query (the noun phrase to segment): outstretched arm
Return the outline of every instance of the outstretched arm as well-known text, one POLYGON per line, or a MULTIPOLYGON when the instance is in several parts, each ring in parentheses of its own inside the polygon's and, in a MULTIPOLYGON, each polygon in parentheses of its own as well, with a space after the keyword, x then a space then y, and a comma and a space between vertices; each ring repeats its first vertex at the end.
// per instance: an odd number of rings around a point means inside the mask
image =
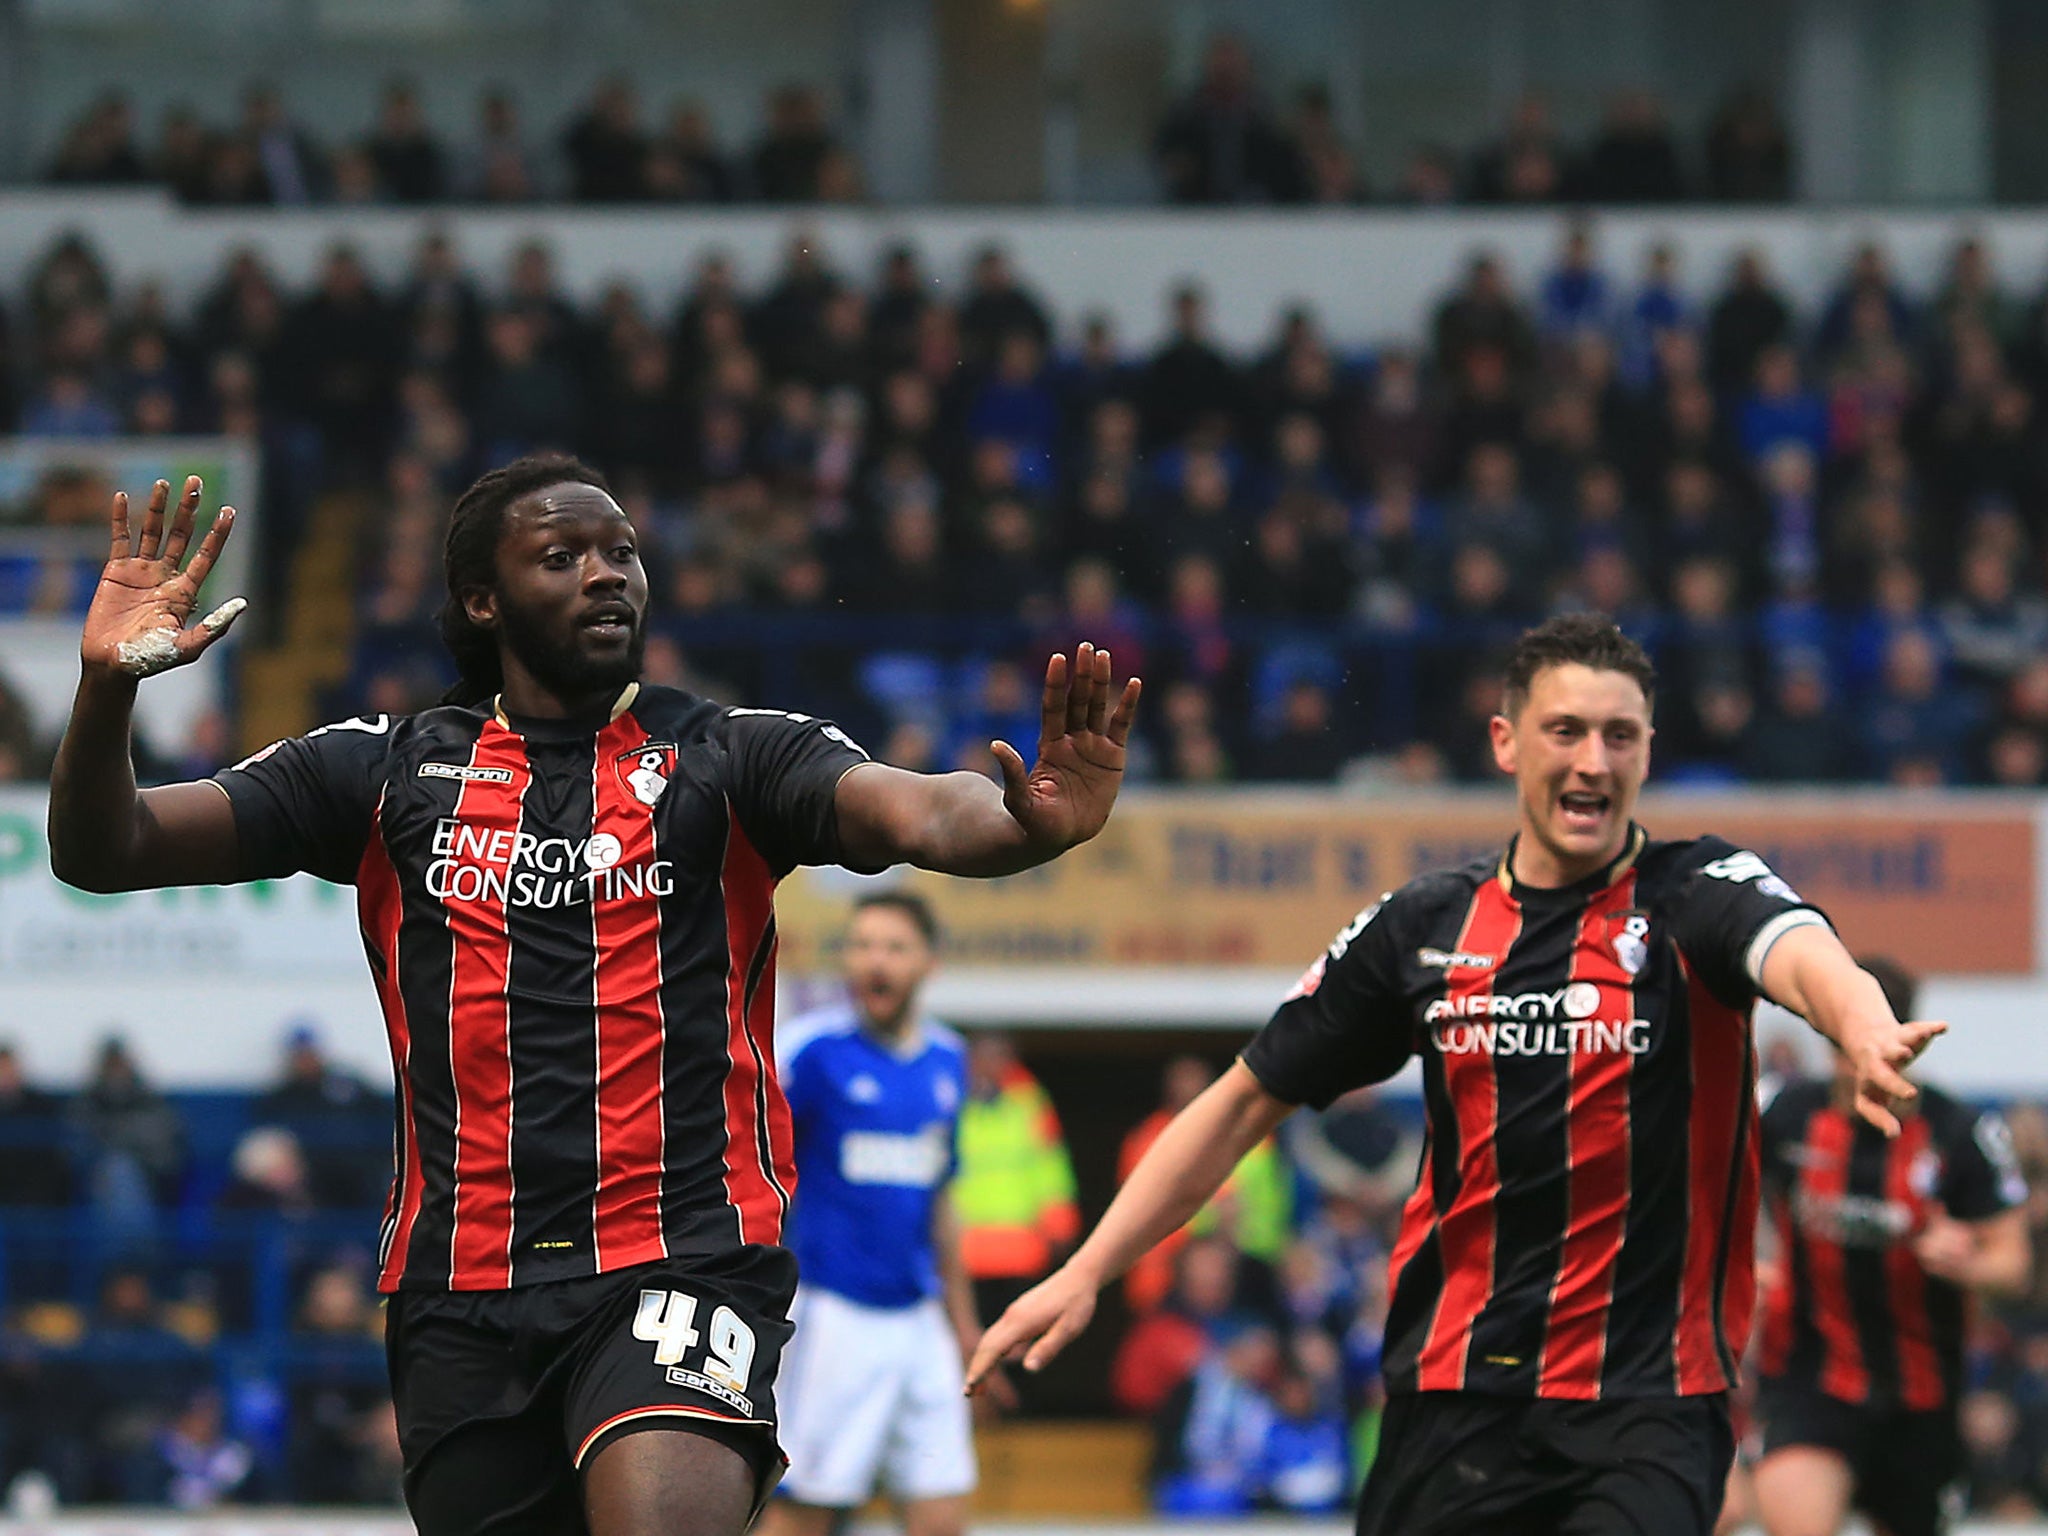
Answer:
POLYGON ((879 763, 862 765, 841 777, 835 799, 841 843, 848 862, 871 867, 902 862, 953 875, 991 877, 1014 873, 1048 861, 1102 830, 1121 785, 1128 740, 1142 686, 1130 678, 1111 709, 1111 655, 1085 642, 1078 647, 1070 674, 1066 656, 1055 654, 1047 664, 1037 762, 1028 769, 1015 749, 1000 741, 990 744, 1004 777, 1000 787, 979 773, 917 774, 879 763))
POLYGON ((234 598, 187 629, 199 591, 232 530, 233 509, 222 508, 187 569, 178 569, 193 534, 201 481, 189 477, 168 531, 164 528, 169 483, 157 481, 138 536, 131 536, 126 493, 114 496, 110 556, 86 617, 81 644, 82 677, 52 771, 48 828, 53 872, 68 884, 100 892, 179 884, 215 883, 236 878, 237 850, 232 807, 216 786, 193 782, 138 792, 132 768, 131 726, 136 687, 141 679, 195 659, 229 627, 246 604, 234 598))
POLYGON ((1126 1272, 1138 1258, 1193 1217, 1216 1192, 1243 1156, 1273 1132, 1295 1107, 1271 1095, 1240 1060, 1173 1119, 1136 1166, 1089 1237, 1059 1270, 1017 1300, 983 1335, 967 1371, 971 1393, 999 1362, 1023 1352, 1025 1369, 1037 1371, 1088 1325, 1100 1289, 1126 1272))
POLYGON ((1766 997, 1804 1018, 1842 1051, 1855 1070, 1855 1097, 1858 1114, 1889 1136, 1897 1136, 1900 1125, 1890 1106, 1917 1097, 1918 1090, 1900 1074, 1948 1026, 1934 1021, 1897 1021, 1877 981, 1857 964, 1831 928, 1821 924, 1809 924, 1787 930, 1773 942, 1762 964, 1759 980, 1766 997))

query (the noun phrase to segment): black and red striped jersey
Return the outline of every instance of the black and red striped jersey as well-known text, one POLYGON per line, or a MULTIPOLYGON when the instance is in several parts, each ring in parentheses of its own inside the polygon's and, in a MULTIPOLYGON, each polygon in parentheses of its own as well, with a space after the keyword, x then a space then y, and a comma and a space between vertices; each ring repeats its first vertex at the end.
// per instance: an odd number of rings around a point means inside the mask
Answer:
POLYGON ((790 1121, 773 1069, 774 886, 793 866, 840 860, 834 793, 841 775, 867 758, 837 727, 797 714, 721 707, 673 689, 633 686, 595 720, 531 720, 463 707, 350 720, 275 745, 216 777, 233 805, 245 879, 304 872, 357 886, 362 935, 387 1026, 398 1085, 395 1178, 382 1236, 382 1289, 490 1290, 778 1240, 794 1178, 790 1121))
POLYGON ((1719 839, 1655 843, 1636 827, 1616 863, 1568 888, 1533 888, 1513 880, 1509 855, 1417 879, 1356 916, 1245 1051, 1244 1062, 1276 1097, 1319 1107, 1420 1057, 1429 1135, 1391 1259, 1382 1367, 1389 1392, 1468 1391, 1562 1399, 1638 1398, 1718 1392, 1733 1385, 1752 1310, 1758 1172, 1751 1014, 1764 953, 1790 927, 1824 921, 1758 858, 1719 839))
POLYGON ((1765 1377, 1795 1383, 1848 1403, 1920 1411, 1952 1404, 1960 1389, 1968 1292, 1920 1267, 1913 1241, 1936 1209, 1960 1221, 1981 1221, 2023 1203, 2028 1193, 2003 1120, 1995 1111, 1978 1111, 1924 1084, 1893 1140, 1836 1103, 1828 1080, 1801 1080, 1786 1085, 1769 1098, 1761 1116, 1763 1184, 1779 1251, 1774 1279, 1765 1296, 1760 1371, 1765 1377))

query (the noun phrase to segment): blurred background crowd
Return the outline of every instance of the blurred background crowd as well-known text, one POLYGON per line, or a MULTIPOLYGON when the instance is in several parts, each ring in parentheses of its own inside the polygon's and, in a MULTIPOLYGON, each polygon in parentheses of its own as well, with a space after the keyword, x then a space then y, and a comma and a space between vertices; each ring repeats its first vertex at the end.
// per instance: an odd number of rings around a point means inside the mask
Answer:
MULTIPOLYGON (((428 228, 404 276, 381 283, 347 244, 330 249, 309 289, 287 290, 251 250, 230 250, 200 302, 176 313, 148 280, 119 288, 83 237, 56 241, 0 314, 0 428, 32 439, 217 432, 262 450, 267 623, 349 586, 318 715, 430 703, 449 676, 435 636, 440 529, 452 496, 482 467, 538 447, 576 449, 605 469, 639 528, 655 586, 652 679, 837 718, 880 755, 909 766, 982 765, 989 737, 1030 738, 1036 657, 1089 635, 1152 687, 1135 774, 1166 783, 1480 780, 1500 646, 1528 621, 1573 606, 1611 611, 1659 660, 1659 776, 1665 781, 2041 785, 2048 776, 2047 306, 2031 274, 1997 271, 1983 243, 1961 232, 1937 287, 1907 292, 1875 243, 1858 250, 1823 305, 1796 308, 1756 253, 1736 259, 1706 303, 1693 303, 1681 247, 1657 244, 1637 271, 1617 268, 1588 220, 1569 224, 1547 268, 1520 287, 1485 248, 1449 278, 1425 332, 1373 339, 1329 334, 1311 309, 1289 309, 1261 349, 1225 349, 1198 282, 1164 292, 1165 339, 1134 350, 1103 314, 1058 313, 998 244, 941 273, 905 244, 860 272, 798 228, 772 281, 746 290, 716 254, 675 294, 612 284, 592 308, 569 302, 544 243, 520 245, 505 271, 474 271, 449 235, 428 228), (347 539, 312 509, 351 489, 362 510, 347 539)), ((77 615, 98 562, 28 548, 0 555, 0 613, 77 615)), ((60 722, 0 709, 0 769, 35 776, 60 722)), ((162 772, 206 771, 238 731, 218 718, 189 740, 152 743, 162 772)), ((48 517, 98 527, 101 505, 50 491, 48 517)))
MULTIPOLYGON (((865 199, 860 167, 834 123, 825 90, 811 82, 781 84, 763 102, 753 142, 722 140, 705 102, 684 96, 651 113, 628 75, 604 79, 564 122, 530 124, 514 91, 496 86, 481 94, 468 135, 453 140, 435 132, 416 80, 392 76, 363 108, 361 132, 325 142, 300 123, 278 86, 247 84, 234 120, 211 119, 189 101, 174 102, 145 130, 125 93, 109 90, 67 126, 43 176, 53 186, 164 186, 185 203, 204 206, 565 201, 598 204, 850 203, 865 199)), ((1372 186, 1338 120, 1327 85, 1309 82, 1278 102, 1264 88, 1245 40, 1228 34, 1208 43, 1195 84, 1154 124, 1150 161, 1158 200, 1181 205, 1448 204, 1783 202, 1793 187, 1793 147, 1772 97, 1750 85, 1732 89, 1695 135, 1677 131, 1656 91, 1637 86, 1613 93, 1590 136, 1567 138, 1542 92, 1524 93, 1499 131, 1467 145, 1416 144, 1395 180, 1372 186)))
MULTIPOLYGON (((27 1481, 71 1502, 156 1503, 191 1509, 250 1503, 394 1505, 399 1470, 372 1278, 381 1192, 388 1173, 391 1100, 328 1059, 316 1025, 289 1023, 274 1084, 259 1094, 158 1092, 119 1035, 104 1041, 90 1082, 71 1095, 42 1091, 12 1047, 0 1055, 0 1498, 27 1481)), ((1364 1089, 1319 1115, 1303 1110, 1248 1158, 1209 1207, 1105 1296, 1100 1343, 1019 1384, 1026 1416, 1118 1418, 1150 1427, 1149 1501, 1169 1516, 1343 1512, 1374 1453, 1387 1259, 1422 1146, 1418 1103, 1403 1094, 1364 1089)), ((975 1031, 954 1192, 978 1304, 987 1318, 1058 1263, 1168 1119, 1214 1077, 1214 1052, 1111 1054, 975 1031)), ((1977 1515, 2031 1519, 2048 1511, 2048 1275, 2040 1265, 2027 1298, 1975 1316, 1961 1417, 1971 1456, 1967 1499, 1977 1515)), ((2031 1189, 2034 1243, 2048 1253, 2048 1108, 2017 1102, 2007 1110, 2031 1189)), ((1765 1065, 1782 1076, 1819 1066, 1815 1041, 1769 1033, 1765 1065)))

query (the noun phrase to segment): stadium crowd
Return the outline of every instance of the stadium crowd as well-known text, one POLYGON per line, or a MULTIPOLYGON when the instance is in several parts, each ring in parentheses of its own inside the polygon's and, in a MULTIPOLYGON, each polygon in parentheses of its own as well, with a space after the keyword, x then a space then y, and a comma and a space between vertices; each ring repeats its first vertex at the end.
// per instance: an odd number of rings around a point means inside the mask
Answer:
MULTIPOLYGON (((418 85, 402 76, 387 81, 364 133, 326 146, 296 119, 279 88, 260 82, 246 86, 234 122, 209 122, 188 102, 166 108, 145 148, 128 98, 116 89, 101 96, 68 127, 45 173, 56 185, 160 185, 194 205, 418 204, 443 201, 695 204, 859 202, 865 197, 859 163, 834 127, 823 91, 799 82, 775 88, 762 107, 760 135, 744 148, 721 142, 712 116, 697 99, 677 98, 659 123, 649 124, 631 78, 607 77, 556 131, 529 129, 514 94, 499 87, 483 92, 469 138, 458 148, 434 133, 418 85)), ((1790 197, 1795 157, 1771 98, 1752 88, 1737 89, 1720 104, 1694 144, 1683 143, 1655 94, 1642 88, 1618 92, 1585 142, 1568 141, 1541 92, 1523 95, 1498 134, 1474 146, 1416 145, 1391 183, 1371 186, 1322 82, 1302 83, 1284 109, 1272 105, 1244 41, 1226 33, 1210 40, 1195 84, 1156 124, 1151 158, 1161 201, 1194 205, 1295 205, 1781 202, 1790 197)))
MULTIPOLYGON (((1220 347, 1199 285, 1174 288, 1166 340, 1138 354, 1102 315, 1055 316, 998 246, 981 251, 957 286, 900 246, 863 278, 799 230, 769 285, 748 293, 715 254, 674 297, 614 285, 588 310, 563 295, 544 244, 522 245, 495 286, 430 227, 402 281, 380 285, 353 249, 336 246, 308 291, 289 293, 253 251, 235 251, 191 314, 174 314, 153 283, 118 293, 88 242, 66 237, 34 265, 0 342, 0 429, 38 437, 221 432, 261 447, 271 592, 318 497, 350 485, 375 505, 360 546, 354 667, 325 710, 404 709, 433 698, 447 675, 434 634, 441 529, 451 495, 481 466, 542 445, 578 449, 606 468, 640 528, 656 591, 651 677, 836 718, 894 762, 981 765, 989 736, 1035 730, 1029 664, 1048 646, 1091 635, 1152 686, 1134 774, 1169 784, 1380 777, 1400 784, 1479 779, 1498 647, 1531 618, 1578 605, 1614 612, 1657 656, 1662 781, 2040 785, 2048 780, 2047 301, 2020 293, 1967 235, 1934 292, 1907 293, 1867 245, 1817 313, 1797 313, 1755 254, 1738 259, 1711 303, 1695 305, 1670 245, 1627 274, 1602 261, 1595 225, 1571 224, 1548 270, 1519 292, 1493 254, 1475 252, 1424 335, 1359 346, 1297 308, 1253 356, 1220 347)), ((0 555, 0 612, 79 613, 97 569, 30 550, 0 555)), ((0 770, 33 777, 55 727, 0 708, 0 770)), ((98 526, 100 507, 52 494, 51 515, 98 526)), ((174 763, 207 755, 206 740, 157 746, 174 763)))
MULTIPOLYGON (((398 1470, 371 1279, 378 1189, 387 1175, 390 1100, 325 1058, 317 1031, 302 1022, 287 1032, 279 1080, 261 1095, 165 1095, 151 1088, 124 1044, 110 1037, 87 1086, 67 1097, 37 1089, 13 1048, 0 1054, 0 1501, 25 1511, 31 1498, 204 1507, 261 1502, 394 1505, 398 1470)), ((1078 1411, 1145 1419, 1155 1428, 1150 1495, 1163 1514, 1340 1513, 1374 1454, 1386 1260, 1422 1144, 1417 1105, 1370 1089, 1293 1120, 1247 1159, 1209 1208, 1129 1275, 1104 1321, 1104 1350, 1078 1411)), ((1055 1265, 1080 1228, 1075 1175, 1055 1103, 1003 1036, 977 1033, 954 1188, 983 1316, 1055 1265)), ((2048 1514, 2048 1281, 2039 1265, 2029 1297, 1974 1319, 1961 1417, 1970 1453, 1968 1504, 1977 1515, 2036 1519, 2048 1514)), ((1083 1169, 1082 1185, 1107 1191, 1216 1069, 1200 1056, 1165 1062, 1158 1108, 1125 1130, 1115 1169, 1083 1169)), ((2020 1103, 2007 1112, 2031 1188, 2034 1243, 2048 1246, 2048 1108, 2020 1103)), ((1801 1072, 1800 1040, 1769 1039, 1766 1064, 1781 1075, 1801 1072)))

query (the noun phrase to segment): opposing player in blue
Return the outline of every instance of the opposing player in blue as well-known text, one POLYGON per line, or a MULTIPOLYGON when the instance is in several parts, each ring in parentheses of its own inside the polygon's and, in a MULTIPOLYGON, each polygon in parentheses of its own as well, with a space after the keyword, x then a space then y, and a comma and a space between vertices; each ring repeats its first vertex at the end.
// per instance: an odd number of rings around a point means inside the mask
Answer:
POLYGON ((946 1186, 955 1168, 955 1129, 966 1089, 966 1049, 960 1037, 920 1012, 919 994, 935 963, 935 922, 927 905, 913 894, 888 892, 865 896, 856 906, 844 943, 845 1003, 790 1021, 778 1052, 794 1124, 798 1184, 789 1239, 800 1266, 793 1337, 778 1394, 789 1466, 779 1498, 764 1519, 762 1536, 823 1536, 882 1487, 900 1503, 907 1536, 959 1536, 976 1473, 962 1366, 980 1335, 946 1186))

